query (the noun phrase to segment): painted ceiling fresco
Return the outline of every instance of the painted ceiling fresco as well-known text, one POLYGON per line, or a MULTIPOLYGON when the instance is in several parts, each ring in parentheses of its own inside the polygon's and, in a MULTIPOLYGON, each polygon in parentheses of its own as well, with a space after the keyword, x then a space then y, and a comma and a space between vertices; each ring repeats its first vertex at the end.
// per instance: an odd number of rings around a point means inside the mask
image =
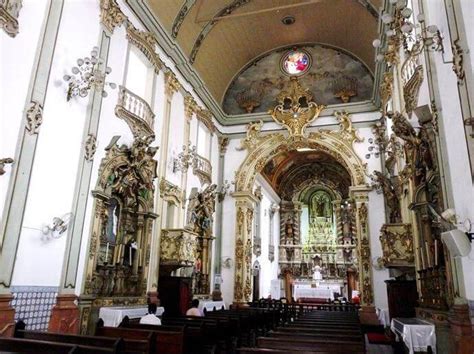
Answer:
MULTIPOLYGON (((341 103, 371 100, 374 81, 372 75, 365 65, 351 56, 341 51, 320 45, 298 47, 308 52, 312 59, 312 64, 305 74, 298 78, 303 87, 309 88, 316 103, 328 105, 341 103)), ((252 62, 233 80, 226 92, 222 106, 225 112, 230 115, 265 112, 275 107, 277 96, 289 78, 282 70, 280 65, 282 56, 293 48, 286 48, 271 53, 252 62)))

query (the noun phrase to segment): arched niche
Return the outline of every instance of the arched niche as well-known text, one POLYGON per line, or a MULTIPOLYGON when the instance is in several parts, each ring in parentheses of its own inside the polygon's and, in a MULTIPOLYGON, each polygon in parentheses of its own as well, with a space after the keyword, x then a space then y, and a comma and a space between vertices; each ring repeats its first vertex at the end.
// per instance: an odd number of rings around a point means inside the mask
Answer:
POLYGON ((97 183, 92 193, 94 198, 93 217, 86 266, 84 287, 81 295, 94 300, 89 306, 82 306, 83 318, 82 322, 85 326, 90 315, 91 321, 101 306, 140 304, 146 303, 146 289, 153 221, 157 216, 154 212, 154 201, 156 170, 157 163, 153 158, 158 148, 149 147, 153 137, 136 137, 131 146, 117 144, 119 137, 115 136, 107 147, 105 156, 101 161, 97 183))

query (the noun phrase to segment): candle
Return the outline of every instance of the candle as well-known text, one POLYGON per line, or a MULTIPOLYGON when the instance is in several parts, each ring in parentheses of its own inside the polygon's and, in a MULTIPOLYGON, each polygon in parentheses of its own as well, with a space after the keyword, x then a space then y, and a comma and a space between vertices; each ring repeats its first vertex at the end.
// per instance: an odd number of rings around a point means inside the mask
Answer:
POLYGON ((420 247, 418 248, 420 252, 422 265, 422 269, 426 269, 425 264, 424 253, 422 247, 420 247))
POLYGON ((107 242, 106 247, 105 263, 109 262, 108 261, 109 247, 109 242, 107 242))
POLYGON ((434 245, 435 261, 435 266, 438 266, 438 248, 437 241, 435 238, 434 245))
POLYGON ((429 268, 433 267, 432 266, 431 261, 430 252, 429 248, 428 243, 429 242, 425 241, 425 245, 427 258, 427 263, 429 268))

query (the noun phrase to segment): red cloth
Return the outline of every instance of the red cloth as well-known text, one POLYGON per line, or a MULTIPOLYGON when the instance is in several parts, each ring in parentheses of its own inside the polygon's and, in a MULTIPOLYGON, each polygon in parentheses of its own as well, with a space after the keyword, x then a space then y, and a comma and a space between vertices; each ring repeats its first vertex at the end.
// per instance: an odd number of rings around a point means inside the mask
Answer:
POLYGON ((367 336, 369 343, 374 344, 384 344, 389 345, 391 344, 391 340, 384 334, 380 333, 367 333, 367 336))

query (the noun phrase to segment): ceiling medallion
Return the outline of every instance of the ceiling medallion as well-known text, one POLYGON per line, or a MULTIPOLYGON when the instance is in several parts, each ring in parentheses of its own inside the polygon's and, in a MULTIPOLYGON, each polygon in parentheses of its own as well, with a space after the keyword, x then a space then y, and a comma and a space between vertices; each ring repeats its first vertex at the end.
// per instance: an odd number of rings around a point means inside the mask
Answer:
POLYGON ((310 54, 306 51, 302 49, 294 49, 285 53, 282 57, 280 63, 280 67, 283 73, 290 76, 300 76, 306 73, 310 68, 312 64, 312 58, 310 54))
POLYGON ((278 104, 273 110, 269 112, 277 123, 285 127, 288 131, 291 137, 300 137, 304 136, 305 130, 308 125, 318 117, 321 112, 325 107, 314 102, 311 92, 307 89, 303 88, 296 77, 292 76, 285 90, 280 93, 277 98, 278 104))

